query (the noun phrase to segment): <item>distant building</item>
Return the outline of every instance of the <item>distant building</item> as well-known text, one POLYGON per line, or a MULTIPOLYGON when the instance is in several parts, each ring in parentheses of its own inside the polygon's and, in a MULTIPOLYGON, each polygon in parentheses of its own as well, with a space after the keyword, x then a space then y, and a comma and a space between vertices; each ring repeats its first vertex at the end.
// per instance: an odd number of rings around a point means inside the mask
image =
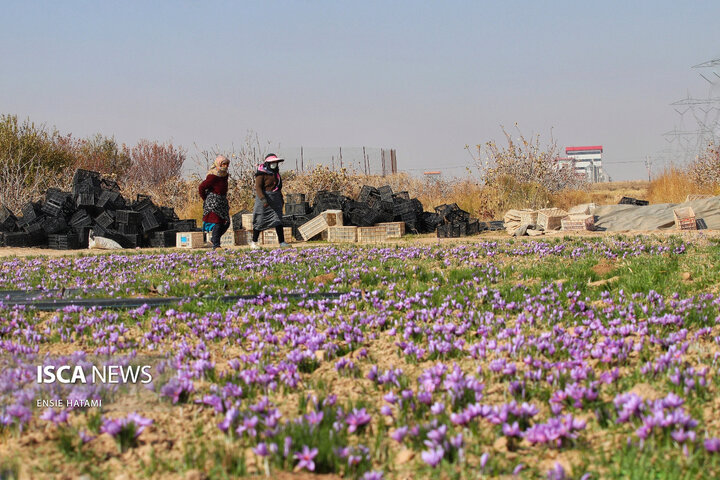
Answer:
POLYGON ((609 178, 602 168, 602 158, 603 148, 600 144, 596 146, 589 146, 567 147, 565 150, 566 156, 557 158, 560 166, 568 166, 574 168, 577 174, 586 178, 589 183, 608 182, 609 178))
POLYGON ((441 177, 442 173, 441 171, 426 171, 423 174, 427 179, 434 180, 438 181, 441 177))

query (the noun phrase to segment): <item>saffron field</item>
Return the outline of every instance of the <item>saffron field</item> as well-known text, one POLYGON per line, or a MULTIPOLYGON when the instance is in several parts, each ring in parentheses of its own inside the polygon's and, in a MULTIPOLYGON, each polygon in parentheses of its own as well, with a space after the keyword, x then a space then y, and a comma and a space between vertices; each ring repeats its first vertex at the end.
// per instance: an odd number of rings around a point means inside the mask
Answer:
POLYGON ((108 309, 67 306, 52 312, 0 302, 0 478, 234 478, 238 477, 399 479, 410 478, 711 478, 720 476, 720 402, 717 358, 720 354, 720 248, 717 238, 697 234, 689 236, 622 236, 553 238, 540 241, 476 238, 472 243, 415 244, 411 241, 374 247, 328 245, 279 250, 163 251, 52 257, 0 257, 0 290, 31 290, 48 299, 65 289, 79 298, 183 298, 168 306, 108 309), (129 367, 152 366, 152 383, 38 383, 38 367, 79 366, 89 372, 102 362, 129 367), (216 298, 234 294, 252 296, 229 304, 216 298))

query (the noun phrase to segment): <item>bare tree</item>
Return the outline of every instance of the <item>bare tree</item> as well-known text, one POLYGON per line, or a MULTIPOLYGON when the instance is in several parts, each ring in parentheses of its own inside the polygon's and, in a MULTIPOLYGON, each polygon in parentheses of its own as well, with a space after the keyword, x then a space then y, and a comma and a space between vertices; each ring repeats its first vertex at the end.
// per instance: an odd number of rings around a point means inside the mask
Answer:
POLYGON ((43 175, 41 175, 41 163, 34 157, 21 160, 6 158, 0 159, 0 204, 4 205, 15 213, 19 213, 20 208, 26 203, 35 199, 39 194, 43 181, 43 175))
POLYGON ((502 203, 508 208, 528 207, 535 208, 543 207, 547 203, 548 195, 566 189, 580 188, 586 185, 586 180, 578 176, 573 169, 559 164, 557 143, 552 137, 547 145, 541 145, 539 134, 527 139, 518 129, 519 137, 516 141, 503 127, 503 132, 506 138, 507 146, 499 146, 494 140, 478 146, 479 157, 475 161, 482 174, 482 179, 486 186, 494 190, 493 195, 499 195, 508 201, 502 203), (485 160, 481 160, 483 152, 486 152, 485 160))
MULTIPOLYGON (((248 131, 242 144, 237 148, 233 143, 229 151, 221 149, 217 146, 209 150, 200 150, 195 159, 195 163, 203 172, 207 172, 212 166, 217 155, 222 154, 230 159, 229 176, 230 174, 228 198, 231 207, 246 209, 252 208, 254 197, 254 179, 257 168, 264 160, 265 155, 271 151, 271 141, 262 142, 254 131, 248 131)), ((200 178, 194 180, 200 182, 200 178)))

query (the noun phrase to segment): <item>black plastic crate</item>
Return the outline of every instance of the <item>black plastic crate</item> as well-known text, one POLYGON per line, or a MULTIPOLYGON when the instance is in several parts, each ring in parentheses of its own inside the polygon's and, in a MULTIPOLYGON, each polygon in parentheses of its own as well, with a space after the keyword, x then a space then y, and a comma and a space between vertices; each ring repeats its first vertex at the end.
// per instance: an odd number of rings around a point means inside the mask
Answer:
POLYGON ((166 222, 179 220, 179 218, 176 213, 173 207, 160 207, 160 211, 164 217, 166 221, 166 222))
POLYGON ((152 202, 151 197, 143 194, 138 194, 136 200, 132 205, 132 209, 137 212, 141 212, 149 208, 155 207, 154 203, 152 202))
POLYGON ((69 228, 67 223, 64 217, 60 216, 60 217, 46 217, 42 223, 42 227, 47 235, 54 234, 65 233, 69 228))
MULTIPOLYGON (((251 213, 247 211, 242 211, 232 215, 231 219, 234 231, 235 230, 241 230, 242 228, 242 215, 249 213, 251 213)), ((188 231, 186 230, 182 230, 178 229, 178 231, 188 231)), ((172 228, 178 228, 173 226, 172 228)))
POLYGON ((90 227, 88 226, 84 226, 80 227, 73 227, 71 233, 76 236, 78 242, 79 248, 88 248, 89 233, 90 227))
POLYGON ((95 195, 94 193, 80 193, 75 196, 76 200, 75 203, 76 207, 80 208, 89 207, 94 207, 96 202, 95 195))
POLYGON ((449 236, 450 224, 442 224, 438 225, 436 231, 438 239, 439 238, 446 238, 449 236))
POLYGON ((18 223, 17 219, 10 209, 4 205, 0 205, 0 231, 11 232, 16 231, 18 227, 18 223))
POLYGON ((153 247, 157 247, 161 248, 166 247, 175 247, 176 245, 177 231, 173 230, 169 230, 165 231, 156 232, 152 233, 150 237, 150 245, 153 247))
POLYGON ((98 195, 96 195, 96 199, 95 206, 99 208, 112 209, 121 209, 126 207, 126 201, 119 192, 112 191, 108 190, 104 190, 98 195))
POLYGON ((109 210, 108 209, 95 218, 95 222, 105 228, 111 228, 114 224, 116 220, 116 214, 109 210))
POLYGON ((118 234, 113 239, 117 241, 123 248, 135 248, 143 246, 143 236, 139 234, 118 234))
POLYGON ((488 227, 488 230, 493 231, 500 231, 505 229, 504 221, 491 221, 487 223, 488 227))
POLYGON ((42 215, 42 209, 41 204, 34 202, 28 202, 23 206, 21 210, 22 214, 22 223, 27 224, 35 221, 38 217, 42 215))
POLYGON ((161 215, 158 211, 154 211, 147 209, 143 211, 141 222, 141 227, 144 232, 150 232, 159 229, 163 223, 161 215))
POLYGON ((360 193, 358 197, 358 201, 363 203, 367 203, 369 198, 372 196, 378 197, 379 199, 380 195, 378 189, 372 186, 364 185, 361 189, 360 193))
POLYGON ((48 244, 49 248, 63 250, 72 250, 81 248, 79 240, 75 233, 68 233, 64 234, 53 234, 48 236, 48 244))
POLYGON ((460 209, 452 211, 445 217, 446 221, 451 222, 468 222, 470 219, 470 213, 460 209))
POLYGON ((306 201, 306 198, 305 194, 299 193, 290 193, 285 195, 285 198, 286 204, 300 204, 306 201))
POLYGON ((349 211, 347 216, 351 225, 359 226, 363 227, 375 225, 378 221, 379 213, 375 210, 371 209, 365 205, 364 207, 357 203, 356 206, 349 211))
POLYGON ((418 216, 415 212, 411 212, 400 215, 400 220, 406 224, 406 231, 409 230, 417 233, 418 216))
POLYGON ((470 221, 469 221, 467 225, 467 232, 466 230, 467 235, 475 235, 479 233, 479 224, 478 220, 474 219, 470 221))
POLYGON ((285 215, 304 215, 310 210, 308 202, 304 202, 300 203, 285 203, 285 215))
MULTIPOLYGON (((171 222, 168 222, 168 230, 174 230, 180 232, 189 232, 197 230, 197 223, 195 219, 185 219, 171 222)), ((239 218, 236 223, 234 216, 233 218, 233 225, 235 229, 241 229, 242 223, 239 218)))
POLYGON ((75 211, 75 206, 70 193, 59 191, 55 189, 52 190, 48 189, 45 202, 42 206, 42 212, 52 216, 57 216, 70 215, 75 211))
POLYGON ((115 213, 115 220, 119 223, 138 225, 141 221, 141 216, 138 212, 131 210, 117 210, 115 213))
POLYGON ((294 215, 290 216, 286 215, 287 216, 283 216, 283 222, 286 226, 295 225, 299 226, 304 224, 311 220, 311 215, 294 215))
POLYGON ((130 224, 128 224, 116 223, 115 228, 119 233, 124 234, 135 234, 139 233, 139 229, 138 225, 130 224))
POLYGON ((27 233, 31 233, 37 231, 44 231, 43 226, 42 226, 44 222, 47 217, 43 215, 39 217, 34 220, 23 225, 23 230, 27 233))
POLYGON ((425 227, 429 231, 434 231, 442 222, 441 218, 437 213, 429 212, 423 212, 419 217, 420 221, 425 227))
POLYGON ((393 192, 391 186, 387 185, 383 186, 382 186, 377 189, 382 201, 391 202, 392 202, 393 198, 393 192))
POLYGON ((29 234, 25 232, 8 232, 3 234, 5 246, 10 247, 27 247, 31 246, 31 242, 29 234))
POLYGON ((120 192, 120 187, 118 183, 112 180, 105 178, 104 177, 101 181, 101 187, 102 189, 111 191, 116 192, 120 192))
POLYGON ((85 226, 88 226, 92 224, 92 219, 86 211, 81 209, 76 211, 71 217, 69 223, 73 228, 77 228, 85 226))
POLYGON ((649 201, 636 199, 631 197, 627 197, 623 196, 619 203, 619 204, 624 205, 628 205, 645 206, 649 205, 649 201))
POLYGON ((398 202, 409 201, 410 199, 409 193, 406 191, 400 191, 402 192, 397 192, 392 195, 392 198, 394 202, 398 202))
POLYGON ((101 177, 100 173, 88 170, 78 169, 74 175, 72 183, 72 193, 74 197, 81 193, 85 193, 98 194, 101 189, 101 177))
POLYGON ((27 232, 29 236, 29 246, 38 246, 43 245, 47 243, 47 235, 45 231, 40 224, 35 223, 29 228, 27 232))
POLYGON ((100 192, 100 180, 95 181, 89 178, 77 182, 73 182, 72 187, 72 193, 74 196, 80 193, 90 193, 95 194, 100 192))
POLYGON ((396 216, 400 216, 406 214, 416 214, 415 205, 410 201, 402 201, 404 202, 394 203, 394 212, 396 216))
POLYGON ((95 182, 99 185, 101 180, 101 176, 100 172, 83 169, 77 169, 74 174, 72 182, 74 185, 86 182, 95 182))

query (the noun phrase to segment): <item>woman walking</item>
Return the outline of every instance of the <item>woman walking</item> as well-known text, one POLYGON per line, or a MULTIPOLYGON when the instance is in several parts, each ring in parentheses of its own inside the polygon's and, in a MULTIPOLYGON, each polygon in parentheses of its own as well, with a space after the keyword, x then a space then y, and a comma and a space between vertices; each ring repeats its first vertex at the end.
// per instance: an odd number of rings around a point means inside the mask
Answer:
POLYGON ((228 229, 230 225, 229 205, 227 200, 228 184, 228 172, 229 162, 228 158, 222 155, 218 155, 215 160, 214 164, 204 181, 199 184, 199 194, 203 201, 203 232, 212 232, 211 241, 214 249, 220 248, 220 238, 228 229))
POLYGON ((284 200, 282 193, 282 182, 279 170, 279 163, 285 160, 271 153, 266 156, 263 164, 259 165, 255 175, 255 199, 253 215, 253 234, 251 248, 259 248, 258 243, 260 232, 271 228, 275 228, 280 246, 285 247, 289 246, 285 241, 282 221, 284 200))

